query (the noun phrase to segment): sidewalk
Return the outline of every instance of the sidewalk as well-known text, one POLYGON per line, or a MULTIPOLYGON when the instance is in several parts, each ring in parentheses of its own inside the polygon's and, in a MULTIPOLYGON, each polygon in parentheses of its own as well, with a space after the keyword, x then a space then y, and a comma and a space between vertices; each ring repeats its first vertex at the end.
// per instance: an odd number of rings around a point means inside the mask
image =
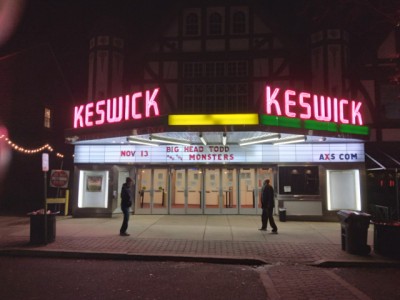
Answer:
MULTIPOLYGON (((370 255, 363 256, 350 254, 341 250, 340 222, 277 222, 280 234, 276 235, 258 230, 260 223, 260 216, 226 215, 221 216, 189 215, 131 215, 128 231, 131 235, 127 237, 119 237, 119 228, 122 222, 122 214, 111 218, 77 218, 58 216, 56 222, 56 240, 46 245, 30 245, 30 222, 29 217, 0 216, 0 254, 81 257, 147 259, 158 260, 162 259, 255 264, 295 263, 325 266, 349 266, 362 265, 375 266, 382 265, 399 266, 400 262, 375 254, 372 250, 370 255)), ((368 244, 373 246, 373 227, 371 224, 368 234, 368 244)))

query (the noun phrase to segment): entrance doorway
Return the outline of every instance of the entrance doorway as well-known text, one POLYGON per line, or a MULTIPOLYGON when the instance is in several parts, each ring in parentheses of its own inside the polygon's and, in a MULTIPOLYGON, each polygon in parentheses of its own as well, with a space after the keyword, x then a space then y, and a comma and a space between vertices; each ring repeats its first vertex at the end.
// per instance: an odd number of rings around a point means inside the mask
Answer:
POLYGON ((274 183, 274 168, 252 168, 220 167, 173 167, 171 168, 143 168, 137 170, 137 191, 136 212, 143 214, 254 214, 261 213, 261 207, 259 201, 259 194, 264 180, 268 178, 274 183))
POLYGON ((168 204, 168 169, 164 168, 156 168, 152 169, 146 168, 138 169, 137 173, 136 188, 136 192, 135 211, 139 213, 148 214, 167 214, 169 205, 168 204))
POLYGON ((202 169, 196 168, 171 168, 170 185, 170 192, 169 194, 171 199, 170 212, 172 214, 203 214, 203 195, 202 191, 203 183, 203 174, 202 169))

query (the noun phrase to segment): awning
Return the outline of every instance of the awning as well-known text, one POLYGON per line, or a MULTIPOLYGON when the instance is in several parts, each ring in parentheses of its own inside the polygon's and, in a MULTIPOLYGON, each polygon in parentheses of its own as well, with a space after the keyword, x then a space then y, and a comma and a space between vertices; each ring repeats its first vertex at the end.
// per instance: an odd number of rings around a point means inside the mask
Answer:
POLYGON ((400 169, 400 142, 370 142, 365 144, 365 164, 367 170, 377 170, 396 169, 400 169))

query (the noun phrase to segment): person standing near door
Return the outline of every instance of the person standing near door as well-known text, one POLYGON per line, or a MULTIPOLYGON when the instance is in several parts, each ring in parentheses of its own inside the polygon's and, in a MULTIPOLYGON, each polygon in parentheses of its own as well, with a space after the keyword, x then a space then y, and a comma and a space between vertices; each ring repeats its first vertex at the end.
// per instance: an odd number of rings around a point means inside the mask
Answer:
POLYGON ((272 228, 272 232, 273 234, 277 234, 278 233, 278 229, 273 217, 273 210, 275 206, 274 195, 274 190, 272 186, 270 184, 270 180, 267 178, 264 182, 261 192, 262 215, 261 217, 262 221, 262 227, 258 230, 267 231, 267 227, 268 219, 270 224, 272 228))
POLYGON ((130 208, 132 206, 133 200, 132 195, 134 194, 132 193, 133 187, 133 181, 130 177, 126 177, 126 182, 122 185, 121 192, 121 209, 123 213, 123 221, 122 225, 120 229, 120 235, 123 236, 129 236, 129 235, 126 231, 128 227, 130 208))

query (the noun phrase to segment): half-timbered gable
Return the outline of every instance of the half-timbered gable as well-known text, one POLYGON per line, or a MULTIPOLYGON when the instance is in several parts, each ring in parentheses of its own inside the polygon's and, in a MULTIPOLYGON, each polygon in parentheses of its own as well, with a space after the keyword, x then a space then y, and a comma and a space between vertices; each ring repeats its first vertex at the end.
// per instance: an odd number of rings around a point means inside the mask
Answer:
POLYGON ((263 96, 266 82, 275 82, 285 86, 291 80, 290 66, 283 42, 273 32, 265 21, 264 16, 258 14, 256 7, 243 4, 223 4, 216 1, 214 5, 191 5, 183 6, 174 13, 174 17, 168 26, 163 31, 161 37, 157 39, 144 59, 144 83, 147 88, 158 84, 164 92, 162 96, 163 102, 168 104, 170 110, 188 113, 209 113, 246 112, 257 110, 263 96))

